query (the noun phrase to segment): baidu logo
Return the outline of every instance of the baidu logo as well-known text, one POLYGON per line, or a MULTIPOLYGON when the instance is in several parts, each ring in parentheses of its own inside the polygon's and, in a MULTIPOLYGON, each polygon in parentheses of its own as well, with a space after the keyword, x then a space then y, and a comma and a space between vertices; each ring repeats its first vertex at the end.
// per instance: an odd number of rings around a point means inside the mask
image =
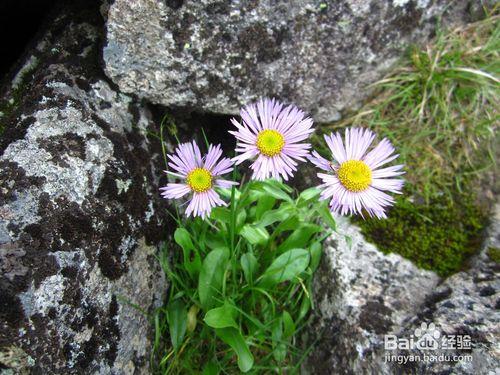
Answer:
POLYGON ((438 329, 434 323, 428 324, 424 322, 414 330, 413 334, 406 338, 401 338, 395 335, 387 334, 384 338, 384 347, 386 351, 393 350, 409 350, 407 351, 417 350, 417 352, 406 352, 406 354, 400 352, 392 353, 386 353, 384 360, 386 362, 397 362, 401 364, 409 362, 414 362, 423 361, 427 362, 446 361, 454 362, 458 361, 467 362, 472 360, 472 356, 467 353, 457 353, 456 350, 466 350, 472 348, 471 337, 468 335, 450 335, 444 334, 438 329), (453 352, 449 352, 445 350, 453 350, 453 352), (431 353, 438 350, 440 352, 431 353))
POLYGON ((428 325, 425 322, 421 324, 420 328, 415 329, 414 334, 416 341, 415 345, 417 349, 424 350, 435 350, 440 347, 440 343, 439 338, 440 340, 441 335, 440 331, 436 329, 436 327, 433 322, 428 325))
POLYGON ((415 329, 414 334, 407 338, 399 338, 395 335, 385 335, 384 342, 384 346, 386 350, 405 349, 434 350, 438 349, 440 345, 441 332, 436 327, 433 322, 428 325, 424 322, 420 327, 415 329))

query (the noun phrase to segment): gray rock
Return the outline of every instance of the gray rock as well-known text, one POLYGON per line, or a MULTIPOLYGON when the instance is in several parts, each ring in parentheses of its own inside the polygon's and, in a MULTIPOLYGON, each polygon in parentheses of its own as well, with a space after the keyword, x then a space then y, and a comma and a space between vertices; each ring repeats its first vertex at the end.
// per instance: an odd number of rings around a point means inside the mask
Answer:
MULTIPOLYGON (((405 355, 412 355, 422 357, 427 354, 443 358, 456 356, 457 361, 438 361, 416 362, 399 365, 395 364, 395 370, 406 373, 410 371, 423 374, 432 373, 476 374, 486 374, 491 375, 498 374, 500 367, 500 354, 499 350, 500 330, 500 272, 500 266, 490 255, 493 250, 500 251, 500 204, 496 204, 487 237, 481 252, 472 259, 467 270, 456 274, 445 280, 433 293, 422 307, 415 318, 401 332, 400 337, 410 337, 418 328, 433 325, 437 336, 437 349, 432 351, 420 349, 410 350, 403 350, 390 354, 405 355), (469 349, 460 346, 458 340, 462 340, 467 335, 470 339, 471 345, 469 349)), ((428 333, 433 333, 431 329, 427 329, 428 333)))
POLYGON ((314 287, 315 293, 315 316, 310 332, 314 332, 305 341, 315 346, 304 367, 304 372, 314 374, 370 374, 389 373, 389 369, 377 351, 384 345, 384 334, 396 334, 402 325, 413 316, 439 282, 439 278, 435 273, 419 269, 409 261, 396 254, 385 255, 377 250, 375 246, 365 241, 358 228, 350 223, 346 218, 337 217, 338 234, 334 235, 324 249, 323 259, 315 277, 314 287))
POLYGON ((137 104, 129 97, 116 91, 99 71, 99 42, 102 25, 98 16, 85 8, 58 16, 51 28, 37 43, 11 87, 4 89, 3 100, 11 103, 1 119, 6 128, 0 139, 0 363, 14 373, 59 374, 135 374, 148 372, 151 343, 151 326, 146 317, 129 303, 134 303, 149 313, 161 304, 166 290, 166 281, 155 257, 162 231, 157 177, 160 173, 159 145, 145 137, 145 130, 152 126, 151 114, 146 107, 137 104))
POLYGON ((296 104, 313 115, 317 122, 328 122, 339 119, 341 111, 354 107, 369 94, 368 85, 377 80, 402 54, 408 44, 426 42, 433 34, 438 18, 442 16, 446 23, 463 23, 475 16, 474 9, 481 8, 481 0, 459 0, 452 2, 445 0, 347 0, 334 2, 310 0, 279 1, 265 0, 242 1, 116 0, 110 6, 107 19, 107 32, 103 55, 106 74, 126 93, 133 93, 154 103, 222 114, 237 114, 240 106, 263 96, 274 96, 296 104))
POLYGON ((305 338, 306 343, 314 344, 314 349, 303 367, 305 373, 318 374, 489 374, 496 374, 500 365, 498 350, 498 341, 500 334, 500 320, 498 292, 500 287, 499 274, 500 266, 489 255, 490 249, 500 249, 500 205, 497 205, 487 240, 482 251, 472 259, 467 270, 441 281, 433 272, 421 270, 408 261, 395 254, 384 255, 373 246, 365 241, 357 228, 344 219, 339 219, 339 235, 326 247, 323 260, 315 281, 315 293, 316 307, 310 337, 305 338), (406 350, 402 347, 393 349, 385 343, 386 335, 392 335, 398 339, 413 340, 417 341, 429 334, 437 334, 436 347, 406 350), (457 337, 470 336, 471 349, 458 348, 457 337), (404 359, 400 356, 410 356, 421 358, 401 363, 404 359), (450 361, 445 359, 453 355, 460 356, 450 361), (454 342, 456 349, 448 349, 454 342), (426 354, 434 359, 425 359, 426 354))

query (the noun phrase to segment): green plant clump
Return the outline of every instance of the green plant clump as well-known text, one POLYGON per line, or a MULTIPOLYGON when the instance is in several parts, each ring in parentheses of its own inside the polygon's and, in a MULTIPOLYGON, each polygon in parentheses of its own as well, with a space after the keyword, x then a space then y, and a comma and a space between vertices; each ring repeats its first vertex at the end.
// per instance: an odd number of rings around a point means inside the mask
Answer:
POLYGON ((422 268, 436 271, 439 275, 444 277, 462 269, 467 259, 476 252, 480 244, 482 230, 487 218, 470 197, 454 203, 444 200, 435 200, 424 206, 417 206, 405 198, 399 199, 386 220, 376 220, 372 219, 364 220, 358 219, 357 221, 367 238, 378 245, 381 251, 387 253, 392 252, 397 253, 411 260, 422 268))
POLYGON ((295 199, 291 199, 292 188, 274 180, 252 181, 243 184, 241 189, 221 190, 221 194, 232 201, 230 207, 218 207, 213 209, 209 220, 196 219, 183 221, 176 218, 178 226, 174 236, 177 247, 170 261, 166 249, 161 263, 171 283, 168 303, 155 317, 156 334, 153 363, 157 363, 155 372, 173 374, 211 374, 247 372, 257 373, 270 372, 296 372, 306 353, 298 348, 296 336, 307 322, 307 313, 312 306, 311 291, 312 276, 320 261, 322 242, 331 232, 322 222, 333 228, 335 224, 326 204, 319 200, 319 190, 312 188, 304 191, 295 199), (162 338, 170 336, 170 343, 163 343, 162 338))

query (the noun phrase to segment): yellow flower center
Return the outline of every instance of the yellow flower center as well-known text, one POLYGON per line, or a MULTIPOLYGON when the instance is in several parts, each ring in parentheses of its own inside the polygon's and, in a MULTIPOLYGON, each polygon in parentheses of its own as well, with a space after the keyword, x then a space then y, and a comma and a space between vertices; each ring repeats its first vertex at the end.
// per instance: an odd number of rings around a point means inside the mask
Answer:
POLYGON ((368 165, 364 162, 359 160, 349 160, 342 163, 337 173, 339 179, 343 186, 348 190, 352 192, 359 192, 367 189, 372 181, 372 172, 368 165))
POLYGON ((186 180, 189 187, 195 192, 200 193, 204 192, 208 190, 212 187, 212 177, 211 173, 207 169, 201 168, 197 168, 188 173, 186 180))
POLYGON ((262 131, 258 134, 256 143, 257 147, 261 153, 269 157, 275 156, 281 152, 283 148, 285 143, 284 138, 282 134, 275 130, 266 129, 262 131))

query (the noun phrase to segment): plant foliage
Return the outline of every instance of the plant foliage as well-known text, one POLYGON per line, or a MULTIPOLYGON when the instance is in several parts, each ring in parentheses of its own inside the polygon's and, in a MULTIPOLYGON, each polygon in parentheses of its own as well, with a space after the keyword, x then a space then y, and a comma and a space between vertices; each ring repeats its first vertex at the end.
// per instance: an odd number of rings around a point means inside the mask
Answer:
POLYGON ((157 338, 155 348, 159 372, 176 374, 196 373, 211 374, 274 370, 297 370, 304 352, 297 347, 297 334, 303 327, 312 305, 311 292, 312 276, 320 261, 322 242, 336 225, 325 202, 319 200, 319 191, 313 188, 304 191, 296 199, 292 198, 293 189, 275 180, 245 182, 241 189, 220 190, 221 194, 231 201, 230 207, 215 207, 209 220, 194 219, 183 222, 177 218, 178 229, 174 233, 175 248, 171 260, 165 251, 161 263, 171 283, 168 304, 160 310, 156 318, 157 338), (161 339, 167 332, 171 340, 162 347, 161 339))

